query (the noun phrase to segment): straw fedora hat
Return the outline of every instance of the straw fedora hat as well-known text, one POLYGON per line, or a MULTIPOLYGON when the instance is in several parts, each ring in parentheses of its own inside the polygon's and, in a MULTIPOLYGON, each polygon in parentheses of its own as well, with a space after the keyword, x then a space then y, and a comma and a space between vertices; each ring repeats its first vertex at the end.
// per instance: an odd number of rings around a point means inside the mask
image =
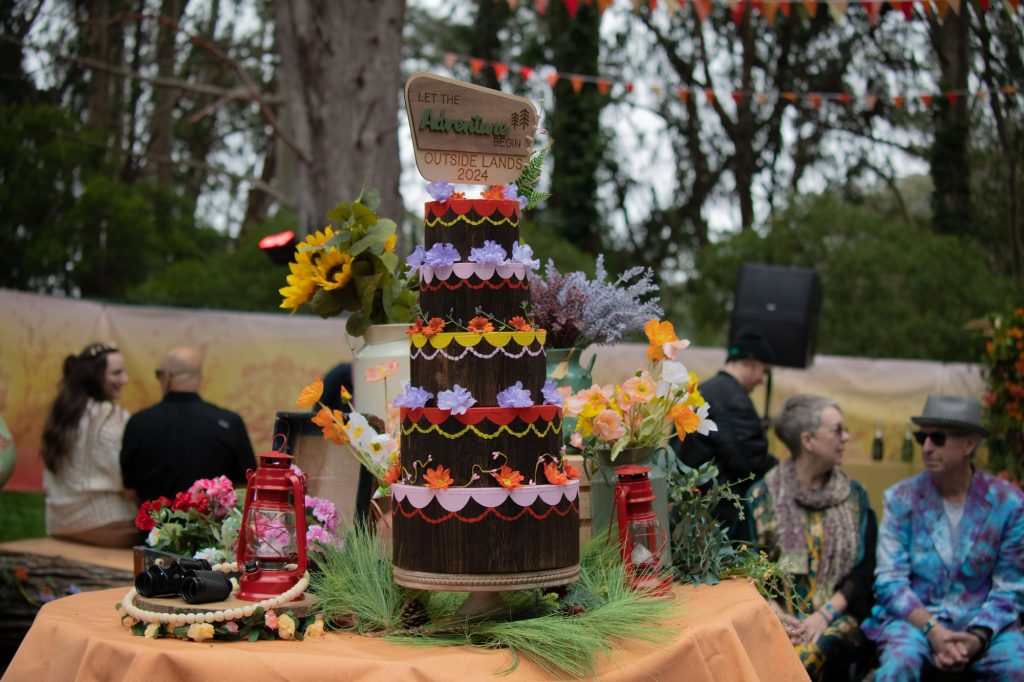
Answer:
POLYGON ((931 395, 927 398, 922 415, 911 417, 913 423, 924 426, 947 426, 962 430, 980 434, 986 438, 990 432, 983 426, 981 418, 981 407, 978 401, 970 397, 958 395, 931 395))

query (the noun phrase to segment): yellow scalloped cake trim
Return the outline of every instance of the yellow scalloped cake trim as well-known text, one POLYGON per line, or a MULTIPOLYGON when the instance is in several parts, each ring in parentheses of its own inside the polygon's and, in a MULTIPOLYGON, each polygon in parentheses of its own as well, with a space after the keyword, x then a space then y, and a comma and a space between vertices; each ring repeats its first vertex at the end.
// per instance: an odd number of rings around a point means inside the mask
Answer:
POLYGON ((439 225, 445 227, 451 227, 459 223, 466 224, 476 227, 486 222, 493 226, 500 227, 498 226, 507 225, 514 228, 518 227, 518 221, 513 221, 511 217, 502 216, 499 211, 495 211, 491 216, 485 216, 475 220, 466 217, 466 215, 461 215, 451 221, 446 221, 441 217, 426 218, 424 222, 427 227, 434 228, 439 225), (496 214, 500 216, 500 220, 495 220, 492 216, 496 214))
POLYGON ((418 422, 408 426, 402 425, 401 434, 407 436, 413 433, 427 434, 435 432, 446 438, 454 440, 461 437, 470 431, 482 439, 493 439, 505 433, 517 438, 524 438, 532 432, 538 437, 542 438, 553 432, 562 432, 562 419, 557 419, 546 423, 542 428, 538 429, 536 422, 529 424, 523 429, 519 431, 514 430, 510 424, 501 426, 493 433, 489 433, 480 429, 475 425, 466 425, 460 430, 453 432, 448 432, 442 429, 440 425, 431 424, 428 428, 420 426, 418 422))
POLYGON ((536 339, 542 346, 546 339, 546 330, 538 330, 529 332, 493 332, 482 334, 471 332, 440 333, 429 337, 419 333, 410 335, 410 344, 416 348, 422 348, 428 341, 432 347, 440 349, 447 348, 453 341, 464 347, 472 347, 485 340, 494 347, 503 347, 514 341, 519 346, 530 346, 536 339))

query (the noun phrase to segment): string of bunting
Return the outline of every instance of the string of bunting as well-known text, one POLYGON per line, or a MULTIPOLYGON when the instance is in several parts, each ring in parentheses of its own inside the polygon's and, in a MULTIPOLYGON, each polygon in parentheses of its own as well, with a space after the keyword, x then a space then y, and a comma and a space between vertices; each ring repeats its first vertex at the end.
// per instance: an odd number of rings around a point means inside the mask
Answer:
MULTIPOLYGON (((786 17, 801 14, 810 18, 816 17, 820 7, 824 5, 836 23, 841 23, 850 6, 862 6, 872 24, 876 23, 884 9, 901 12, 908 22, 913 18, 916 6, 920 8, 921 16, 934 15, 944 21, 951 10, 958 15, 970 0, 895 0, 888 2, 872 0, 723 0, 730 9, 733 20, 738 24, 747 6, 764 17, 770 25, 779 13, 786 17)), ((685 10, 688 0, 642 0, 631 0, 634 13, 639 13, 645 5, 653 12, 662 4, 670 16, 685 10)), ((600 15, 612 5, 613 0, 561 0, 570 18, 576 18, 581 4, 596 6, 600 15)), ((977 0, 973 0, 976 7, 982 11, 990 11, 993 5, 999 6, 1004 3, 1012 12, 1019 9, 1022 0, 977 0)), ((693 11, 701 22, 710 16, 713 4, 722 0, 691 0, 693 11)), ((549 0, 534 0, 533 6, 539 14, 545 15, 549 6, 549 0)), ((520 0, 507 0, 509 7, 513 10, 520 4, 520 0)))
MULTIPOLYGON (((848 92, 749 91, 739 90, 720 92, 712 88, 697 88, 679 87, 673 92, 684 103, 691 98, 702 98, 706 104, 713 105, 717 99, 727 98, 739 103, 746 99, 764 107, 781 99, 795 104, 803 102, 818 110, 824 102, 842 105, 859 105, 864 111, 872 111, 880 102, 887 101, 895 109, 909 108, 917 103, 926 110, 943 97, 954 107, 961 98, 987 99, 990 93, 985 87, 974 90, 959 89, 939 91, 922 91, 888 94, 869 92, 858 95, 848 92)), ((458 63, 467 63, 473 75, 478 75, 486 68, 491 69, 499 82, 506 80, 510 72, 518 73, 525 83, 541 77, 551 88, 563 79, 569 82, 574 93, 579 94, 585 86, 592 85, 603 95, 609 95, 614 89, 621 94, 635 93, 635 83, 606 77, 556 71, 551 67, 535 67, 489 60, 449 52, 444 55, 444 64, 450 71, 458 63)), ((998 88, 1001 93, 1007 95, 1021 95, 1019 86, 1008 85, 998 88)), ((651 95, 660 96, 668 89, 659 84, 649 84, 651 95)))

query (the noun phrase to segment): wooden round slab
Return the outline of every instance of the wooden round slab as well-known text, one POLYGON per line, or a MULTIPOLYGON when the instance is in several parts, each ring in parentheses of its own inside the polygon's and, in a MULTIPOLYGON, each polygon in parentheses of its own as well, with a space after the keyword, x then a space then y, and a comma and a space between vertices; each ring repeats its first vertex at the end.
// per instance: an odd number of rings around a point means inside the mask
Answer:
MULTIPOLYGON (((218 611, 229 609, 240 609, 249 606, 255 606, 257 602, 245 601, 231 596, 228 600, 198 604, 189 604, 180 598, 172 597, 157 597, 145 598, 135 594, 135 607, 159 613, 202 613, 218 611)), ((274 607, 277 612, 292 611, 296 617, 304 617, 312 613, 317 603, 316 597, 308 593, 303 593, 299 599, 274 607)))

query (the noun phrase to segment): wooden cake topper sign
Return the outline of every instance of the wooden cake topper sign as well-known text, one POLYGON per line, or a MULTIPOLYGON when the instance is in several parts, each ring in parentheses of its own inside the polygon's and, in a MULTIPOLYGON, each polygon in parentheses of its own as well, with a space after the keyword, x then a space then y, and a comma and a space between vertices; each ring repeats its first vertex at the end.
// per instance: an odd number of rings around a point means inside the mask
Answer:
POLYGON ((531 156, 539 114, 530 100, 428 73, 418 73, 410 77, 405 88, 406 107, 415 150, 417 166, 422 176, 429 181, 445 180, 454 183, 505 185, 517 179, 531 156))

